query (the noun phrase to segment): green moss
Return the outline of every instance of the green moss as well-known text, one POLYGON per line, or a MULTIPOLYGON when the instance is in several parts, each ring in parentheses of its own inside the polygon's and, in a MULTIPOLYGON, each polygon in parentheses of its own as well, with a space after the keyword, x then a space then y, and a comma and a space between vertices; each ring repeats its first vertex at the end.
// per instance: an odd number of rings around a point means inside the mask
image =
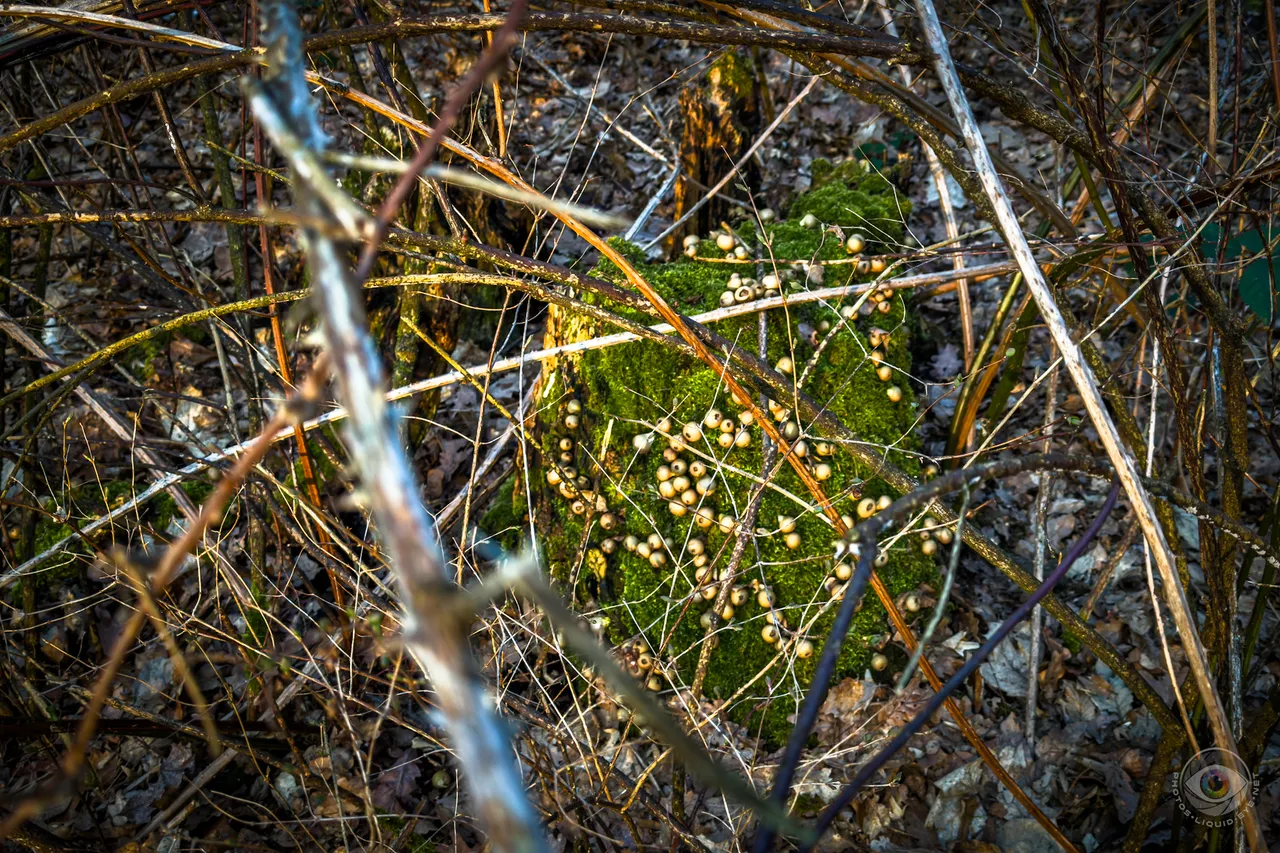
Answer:
MULTIPOLYGON (((39 516, 35 524, 33 554, 43 553, 107 511, 117 508, 135 496, 140 489, 127 479, 85 483, 72 490, 68 501, 72 518, 76 526, 56 521, 48 515, 39 516)), ((85 563, 76 557, 92 554, 91 549, 78 539, 65 550, 66 557, 61 557, 28 576, 38 591, 44 591, 79 578, 85 563)), ((156 497, 150 505, 139 510, 144 519, 158 530, 166 529, 176 510, 176 504, 167 493, 156 497)), ((199 480, 182 483, 182 489, 199 504, 212 490, 212 484, 199 480)), ((46 509, 54 510, 54 502, 46 501, 46 509)))
POLYGON ((707 73, 707 79, 711 83, 713 92, 722 92, 734 98, 746 98, 753 92, 755 84, 755 67, 749 56, 742 52, 730 50, 724 54, 712 64, 707 73))
MULTIPOLYGON (((687 542, 701 537, 716 569, 727 565, 735 534, 694 526, 691 513, 675 518, 657 489, 656 475, 668 442, 659 436, 648 454, 637 453, 632 442, 666 415, 676 426, 699 421, 712 406, 736 418, 743 408, 732 403, 713 370, 669 347, 638 341, 560 360, 545 377, 538 418, 544 473, 554 467, 564 436, 575 440, 572 463, 589 482, 582 488, 590 502, 599 497, 620 520, 614 531, 603 532, 594 514, 591 530, 558 491, 539 478, 535 505, 536 525, 552 576, 580 601, 587 601, 610 616, 609 637, 618 644, 641 635, 687 686, 692 681, 705 631, 698 620, 709 605, 700 597, 687 542), (672 541, 668 563, 660 568, 620 545, 608 558, 603 579, 587 568, 587 556, 607 538, 634 534, 642 540, 654 531, 672 541), (570 397, 581 402, 580 426, 568 430, 564 422, 570 397)), ((830 336, 813 334, 824 321, 839 326, 841 304, 804 304, 768 314, 768 361, 792 358, 798 377, 824 338, 827 342, 803 390, 900 466, 915 471, 911 430, 917 410, 905 381, 903 401, 892 403, 868 356, 868 331, 874 326, 893 332, 884 354, 886 363, 910 370, 905 300, 895 295, 890 312, 856 320, 830 336)), ((833 530, 816 510, 798 475, 786 465, 771 480, 780 490, 765 490, 755 527, 775 532, 779 516, 794 516, 802 544, 791 551, 780 534, 757 536, 741 563, 738 584, 767 583, 790 630, 805 627, 817 646, 835 618, 835 608, 817 617, 829 597, 823 584, 833 570, 833 530)), ((695 257, 659 264, 646 263, 638 249, 619 240, 613 243, 660 293, 686 314, 714 309, 730 275, 753 267, 722 263, 724 253, 704 239, 695 257)), ((766 667, 778 649, 761 640, 767 612, 752 594, 722 631, 703 684, 707 696, 728 699, 766 667)), ((729 714, 773 740, 784 737, 819 657, 774 666, 731 705, 729 714)), ((891 185, 861 171, 847 180, 829 177, 839 170, 824 173, 820 187, 793 202, 792 211, 821 212, 825 224, 846 225, 882 220, 901 203, 891 185)), ((701 500, 716 514, 742 515, 761 471, 761 429, 750 425, 751 445, 724 450, 711 438, 697 445, 703 455, 681 454, 686 463, 699 459, 715 474, 717 491, 701 500)), ((767 247, 777 261, 848 258, 840 235, 825 229, 805 229, 792 219, 769 224, 763 234, 744 224, 736 231, 746 243, 767 247)), ((811 461, 829 463, 833 474, 824 485, 840 513, 853 516, 858 498, 894 494, 845 452, 818 459, 814 437, 809 438, 811 461)), ((889 631, 880 602, 867 595, 840 658, 840 675, 860 674, 869 663, 871 640, 889 631)), ((935 577, 935 559, 922 554, 919 541, 912 536, 895 544, 880 575, 894 595, 935 577)), ((758 314, 718 322, 717 332, 746 349, 757 349, 758 314)), ((485 529, 521 526, 526 510, 510 492, 499 498, 485 529)), ((563 317, 569 340, 609 332, 580 317, 563 317)), ((848 281, 855 266, 829 266, 825 285, 848 281)), ((592 273, 625 284, 617 267, 602 261, 592 273)), ((901 220, 883 223, 882 234, 901 233, 901 220)))
POLYGON ((527 503, 523 490, 517 490, 517 478, 509 475, 499 486, 487 511, 482 517, 480 526, 506 550, 515 552, 527 535, 528 528, 526 519, 527 503))
POLYGON ((167 330, 145 340, 131 349, 126 359, 128 368, 139 375, 145 380, 153 380, 157 374, 156 360, 167 353, 174 336, 173 332, 167 330))
MULTIPOLYGON (((389 815, 377 808, 377 822, 386 842, 395 839, 407 828, 407 821, 402 818, 389 815)), ((410 834, 403 849, 407 853, 434 853, 437 849, 436 845, 423 836, 415 834, 410 834)))
MULTIPOLYGON (((175 500, 167 491, 155 497, 152 503, 151 515, 153 526, 158 530, 163 531, 167 529, 177 513, 177 505, 175 500)), ((214 489, 214 484, 206 480, 199 479, 181 481, 180 487, 198 507, 207 499, 214 489)))
POLYGON ((837 225, 847 229, 860 229, 865 235, 870 245, 895 246, 903 237, 905 221, 911 210, 910 201, 897 192, 892 183, 882 175, 863 166, 856 161, 848 160, 834 166, 820 158, 811 165, 812 185, 810 191, 796 198, 789 207, 789 215, 794 221, 812 212, 824 225, 837 225))

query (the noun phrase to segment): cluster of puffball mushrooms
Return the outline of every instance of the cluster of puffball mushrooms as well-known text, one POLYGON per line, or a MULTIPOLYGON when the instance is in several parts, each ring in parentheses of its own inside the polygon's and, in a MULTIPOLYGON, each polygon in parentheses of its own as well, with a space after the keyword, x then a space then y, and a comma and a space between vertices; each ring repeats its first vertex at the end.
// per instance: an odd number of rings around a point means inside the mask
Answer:
MULTIPOLYGON (((715 444, 725 452, 752 446, 754 418, 745 400, 734 398, 733 403, 743 409, 736 417, 711 407, 699 420, 679 424, 665 416, 650 430, 632 436, 633 451, 642 456, 654 451, 659 438, 664 439, 663 462, 655 472, 656 488, 674 519, 690 518, 696 529, 682 546, 693 566, 695 583, 692 595, 712 605, 700 615, 699 624, 709 631, 721 620, 728 623, 753 600, 765 613, 760 635, 767 645, 790 643, 797 658, 810 658, 816 649, 811 641, 789 627, 770 586, 761 578, 730 586, 721 607, 715 607, 725 583, 733 581, 712 566, 706 539, 697 533, 716 527, 727 536, 737 530, 740 522, 733 514, 717 512, 717 471, 691 449, 715 444)), ((560 491, 576 515, 593 514, 605 536, 588 554, 588 564, 603 577, 605 559, 623 548, 660 570, 668 566, 679 543, 656 532, 643 538, 623 531, 623 520, 592 487, 592 480, 577 471, 574 434, 582 425, 582 401, 570 397, 561 411, 565 434, 553 438, 558 464, 548 468, 546 480, 560 491), (593 556, 600 565, 591 566, 593 556)), ((821 284, 824 269, 820 264, 792 263, 757 280, 733 272, 719 301, 723 307, 778 295, 786 282, 821 284)), ((772 399, 767 406, 781 434, 817 481, 830 480, 835 446, 824 440, 810 442, 790 410, 772 399)), ((625 641, 615 650, 626 669, 651 690, 660 691, 665 683, 663 664, 640 637, 625 641)), ((832 568, 822 584, 832 600, 842 599, 856 567, 859 552, 853 516, 842 517, 852 539, 840 541, 832 568)), ((891 402, 903 400, 903 390, 892 382, 895 370, 884 360, 891 333, 874 326, 869 330, 870 358, 891 402)), ((881 282, 861 303, 840 308, 842 324, 892 310, 893 286, 881 282)), ((860 257, 867 240, 855 232, 842 240, 859 274, 880 273, 887 269, 884 259, 860 257)), ((927 517, 919 531, 925 556, 953 540, 952 531, 927 517)), ((709 237, 728 259, 747 261, 751 251, 727 227, 709 237)), ((758 529, 760 536, 780 535, 787 549, 798 550, 803 542, 794 517, 779 515, 775 529, 758 529)), ((858 519, 865 519, 891 506, 891 496, 865 497, 855 506, 858 519)), ((686 256, 697 258, 702 239, 691 234, 684 242, 686 256)), ((792 358, 784 355, 775 366, 779 372, 790 376, 797 370, 792 358)), ((590 626, 600 636, 609 625, 609 616, 596 616, 590 626)), ((871 657, 871 667, 879 672, 888 666, 888 657, 878 652, 871 657)), ((912 593, 902 605, 911 612, 920 610, 919 598, 912 593)), ((824 227, 811 213, 800 221, 808 229, 824 227)), ((889 554, 881 551, 873 562, 878 569, 886 566, 889 554)), ((825 319, 818 324, 818 333, 830 333, 833 324, 825 319)), ((773 221, 773 211, 760 210, 761 223, 773 221)))
MULTIPOLYGON (((784 284, 790 281, 796 289, 805 281, 814 285, 822 284, 824 274, 824 265, 792 261, 783 265, 781 270, 763 275, 759 280, 736 273, 731 275, 719 299, 720 307, 725 308, 763 298, 771 298, 779 295, 784 284)), ((695 260, 700 257, 700 246, 705 241, 714 243, 728 261, 747 261, 752 259, 752 252, 731 229, 726 226, 704 238, 697 235, 687 235, 683 242, 684 255, 695 260)), ((867 242, 864 234, 853 232, 843 239, 845 248, 852 257, 857 275, 880 274, 887 268, 886 261, 881 257, 863 258, 862 254, 867 242)), ((891 309, 892 288, 883 288, 873 292, 862 308, 863 316, 868 316, 876 310, 887 314, 891 309)), ((806 214, 801 221, 802 226, 811 230, 821 229, 823 225, 814 214, 806 214)), ((761 224, 768 224, 777 217, 772 209, 765 208, 758 211, 761 224)))
MULTIPOLYGON (((677 425, 671 418, 663 418, 653 430, 633 435, 632 447, 640 456, 652 452, 660 436, 666 443, 662 463, 655 472, 656 487, 673 518, 689 517, 700 531, 716 527, 727 536, 739 528, 739 520, 730 513, 716 513, 717 475, 691 448, 713 442, 726 451, 751 446, 754 417, 748 409, 734 417, 712 407, 700 420, 677 425)), ((603 495, 591 492, 591 480, 575 469, 575 440, 567 434, 554 439, 558 464, 549 467, 545 478, 570 502, 574 514, 583 515, 592 507, 600 528, 608 535, 600 541, 597 556, 602 560, 622 547, 644 559, 656 570, 668 567, 676 542, 655 532, 644 538, 619 531, 623 519, 608 507, 603 495)), ((811 658, 815 645, 789 628, 768 584, 756 578, 747 585, 731 585, 726 601, 718 610, 708 609, 699 616, 703 629, 714 628, 717 617, 728 624, 739 610, 753 600, 765 611, 761 639, 773 646, 790 637, 797 658, 811 658)), ((843 598, 861 552, 855 524, 891 507, 891 496, 863 497, 854 508, 858 519, 845 515, 842 520, 851 533, 837 544, 836 562, 822 585, 831 600, 843 598)), ((780 432, 817 480, 828 480, 833 472, 827 459, 836 453, 833 443, 816 440, 812 448, 790 411, 771 399, 767 404, 780 432)), ((706 539, 694 534, 684 543, 684 552, 690 556, 696 582, 693 595, 714 604, 726 577, 712 567, 706 539)), ((625 666, 651 689, 658 692, 665 684, 660 663, 641 639, 627 641, 618 649, 625 666)), ((951 530, 926 516, 919 531, 922 554, 931 555, 954 538, 951 530)), ((779 515, 775 529, 758 529, 760 536, 781 535, 786 548, 796 550, 803 544, 795 517, 779 515)), ((569 398, 564 405, 562 422, 567 432, 580 429, 583 409, 578 398, 569 398)), ((600 635, 608 625, 608 616, 592 619, 592 629, 600 635)), ((878 652, 871 660, 872 669, 883 670, 889 659, 878 652)), ((873 347, 887 342, 888 334, 872 329, 873 347)), ((888 564, 888 552, 880 551, 873 562, 878 569, 888 564)), ((785 356, 777 368, 787 374, 795 368, 785 356)), ((919 609, 918 599, 908 596, 904 606, 913 612, 919 609)), ((936 465, 926 468, 925 477, 937 475, 936 465)))

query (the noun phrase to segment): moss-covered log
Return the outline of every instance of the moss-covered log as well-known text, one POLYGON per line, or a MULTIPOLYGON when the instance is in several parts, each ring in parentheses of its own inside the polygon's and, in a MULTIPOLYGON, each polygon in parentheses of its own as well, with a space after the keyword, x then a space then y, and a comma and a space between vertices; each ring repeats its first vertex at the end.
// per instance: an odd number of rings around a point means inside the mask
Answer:
MULTIPOLYGON (((762 431, 725 392, 713 371, 685 354, 652 342, 637 342, 550 362, 542 378, 537 419, 543 479, 534 485, 534 522, 551 574, 612 641, 624 647, 636 672, 657 687, 690 685, 707 632, 703 620, 733 549, 738 520, 762 481, 762 431)), ((833 532, 789 465, 772 470, 746 553, 731 583, 738 588, 730 620, 718 631, 702 689, 709 696, 727 699, 766 667, 784 641, 806 626, 811 645, 795 643, 785 662, 747 690, 730 711, 753 725, 772 738, 785 734, 835 610, 819 613, 848 576, 832 557, 833 532)), ((887 180, 851 162, 836 168, 817 162, 813 189, 793 200, 787 218, 704 237, 675 263, 650 264, 629 244, 618 244, 652 285, 685 314, 709 310, 734 297, 748 300, 776 287, 784 292, 874 278, 882 267, 873 253, 900 240, 908 204, 887 180), (848 246, 855 234, 865 243, 858 257, 848 246)), ((804 382, 803 389, 905 469, 917 471, 911 429, 917 410, 904 377, 910 368, 905 300, 889 288, 855 309, 855 304, 809 304, 767 314, 768 360, 804 382)), ((808 439, 806 460, 842 513, 856 518, 871 500, 894 493, 834 444, 808 439)), ((914 535, 891 546, 881 575, 896 595, 935 576, 934 560, 914 535)), ((889 630, 878 602, 864 604, 841 661, 844 674, 860 673, 889 630)), ((594 321, 553 308, 546 344, 559 345, 605 333, 594 321)), ((746 348, 757 349, 758 317, 749 315, 720 323, 717 331, 746 348)), ((784 430, 806 431, 784 399, 770 405, 784 430)), ((526 506, 506 504, 489 517, 491 533, 499 518, 526 518, 526 506)), ((617 270, 606 262, 592 274, 623 283, 617 270)), ((612 307, 632 319, 646 320, 640 313, 612 307)))

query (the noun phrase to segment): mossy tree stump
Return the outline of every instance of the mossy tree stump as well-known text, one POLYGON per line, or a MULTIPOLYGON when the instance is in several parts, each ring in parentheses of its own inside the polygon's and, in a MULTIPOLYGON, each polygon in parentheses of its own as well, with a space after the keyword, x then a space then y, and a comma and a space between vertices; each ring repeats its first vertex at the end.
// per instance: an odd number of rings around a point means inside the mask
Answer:
MULTIPOLYGON (((683 353, 653 342, 636 342, 558 359, 544 367, 535 419, 540 445, 532 523, 553 578, 607 639, 622 646, 634 671, 658 689, 690 686, 707 633, 701 615, 712 606, 704 594, 726 568, 749 497, 762 481, 762 431, 730 398, 713 370, 683 353)), ((717 629, 702 689, 713 698, 727 699, 750 682, 729 712, 772 738, 784 737, 836 611, 829 604, 848 571, 833 559, 834 533, 791 467, 783 465, 763 490, 751 540, 731 582, 738 589, 731 618, 717 629), (792 641, 783 661, 758 678, 782 646, 765 639, 792 641), (812 644, 802 650, 801 630, 812 644)), ((717 309, 732 275, 744 280, 738 289, 776 285, 785 293, 815 287, 819 267, 825 271, 822 287, 875 278, 872 251, 900 240, 908 204, 885 179, 852 162, 833 168, 820 161, 814 167, 814 188, 791 204, 788 219, 734 230, 749 259, 740 260, 708 237, 674 263, 648 264, 633 245, 617 242, 645 278, 684 314, 717 309), (862 258, 851 256, 845 240, 855 232, 866 235, 862 258)), ((848 302, 809 303, 767 312, 768 361, 784 369, 810 395, 901 467, 917 471, 911 428, 917 414, 905 377, 909 365, 907 304, 899 294, 857 310, 848 302)), ((892 493, 842 449, 811 435, 784 399, 773 406, 783 428, 805 440, 809 463, 842 514, 857 518, 860 504, 892 493)), ((935 575, 935 561, 915 535, 891 543, 880 573, 895 595, 915 588, 935 575)), ((839 664, 843 674, 860 673, 889 629, 879 603, 869 599, 859 612, 839 664)), ((552 307, 546 345, 561 345, 613 332, 588 319, 552 307)), ((520 487, 485 520, 488 532, 531 529, 520 487)), ((759 314, 718 322, 718 333, 755 352, 759 314)), ((603 262, 593 273, 626 284, 616 267, 603 262)), ((633 319, 648 322, 641 314, 610 306, 633 319)))

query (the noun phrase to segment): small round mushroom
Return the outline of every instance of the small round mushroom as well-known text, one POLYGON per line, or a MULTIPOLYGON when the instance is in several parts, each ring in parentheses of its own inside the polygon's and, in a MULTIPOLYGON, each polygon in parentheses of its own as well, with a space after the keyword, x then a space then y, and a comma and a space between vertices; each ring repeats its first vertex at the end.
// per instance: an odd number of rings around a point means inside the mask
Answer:
POLYGON ((735 613, 733 605, 729 604, 725 604, 719 614, 722 619, 727 622, 731 620, 735 613))
POLYGON ((921 607, 919 596, 915 593, 911 593, 906 596, 904 603, 905 608, 910 612, 918 612, 921 607))
POLYGON ((751 434, 744 429, 736 433, 733 438, 733 444, 739 448, 747 448, 751 443, 751 434))
POLYGON ((859 517, 864 519, 872 516, 876 510, 876 501, 870 497, 860 500, 857 506, 857 512, 859 517))
POLYGON ((674 498, 677 493, 672 481, 668 480, 659 482, 658 487, 659 494, 664 498, 670 500, 674 498))
POLYGON ((549 468, 546 473, 546 479, 549 485, 556 486, 561 483, 561 474, 554 468, 549 468))
POLYGON ((803 228, 811 230, 818 228, 821 225, 818 219, 813 213, 808 213, 803 216, 800 223, 803 228))
POLYGON ((656 550, 649 555, 649 562, 653 568, 661 568, 666 565, 668 559, 664 551, 656 550))
POLYGON ((820 482, 824 482, 830 479, 833 475, 833 469, 828 463, 822 462, 814 466, 813 470, 813 474, 816 480, 820 482))
POLYGON ((716 437, 716 441, 719 447, 726 450, 730 449, 734 445, 735 437, 735 433, 725 432, 719 432, 716 437))
POLYGON ((600 524, 601 528, 607 531, 613 530, 617 525, 619 520, 616 514, 609 512, 604 512, 600 518, 600 524))
POLYGON ((851 254, 860 254, 864 249, 866 244, 864 236, 862 234, 855 232, 848 237, 845 244, 847 251, 851 254))
POLYGON ((887 656, 881 653, 875 653, 871 659, 871 667, 877 671, 882 671, 886 669, 889 662, 887 656))
POLYGON ((715 517, 713 512, 709 507, 703 506, 697 509, 695 513, 694 521, 697 527, 701 529, 708 529, 711 525, 715 523, 715 517))
POLYGON ((775 602, 775 597, 771 589, 766 586, 762 586, 757 593, 757 602, 760 607, 765 609, 772 608, 775 602))
POLYGON ((699 618, 700 625, 705 629, 711 629, 715 623, 715 615, 713 611, 709 610, 703 612, 699 618))
POLYGON ((765 643, 772 645, 776 644, 780 639, 781 635, 777 625, 766 624, 761 630, 761 636, 765 643))
POLYGON ((688 508, 683 502, 676 500, 671 500, 668 504, 668 509, 673 516, 678 518, 683 517, 687 514, 688 508))
POLYGON ((580 414, 582 410, 582 404, 577 398, 570 398, 566 404, 566 411, 570 414, 580 414))
POLYGON ((683 438, 690 443, 696 443, 701 441, 703 435, 701 427, 696 422, 688 422, 683 427, 681 433, 683 438))
POLYGON ((932 556, 937 552, 938 546, 937 541, 931 538, 922 542, 921 549, 923 554, 927 556, 932 556))
POLYGON ((871 272, 875 274, 881 274, 886 268, 886 261, 882 258, 877 257, 871 259, 871 272))
POLYGON ((877 511, 883 511, 889 508, 893 504, 893 499, 887 495, 881 495, 876 502, 877 511))
POLYGON ((705 549, 705 543, 700 537, 693 537, 688 540, 685 547, 688 553, 695 556, 704 553, 705 549))
POLYGON ((797 658, 806 659, 812 656, 814 649, 813 643, 806 639, 802 639, 796 644, 795 651, 797 658))
POLYGON ((577 429, 580 424, 580 416, 577 414, 567 414, 564 420, 564 426, 568 429, 577 429))
POLYGON ((878 551, 874 559, 873 564, 876 568, 883 568, 888 564, 889 556, 886 551, 878 551))
POLYGON ((736 586, 731 589, 730 596, 730 601, 733 606, 740 607, 747 603, 749 596, 748 592, 744 587, 736 586))
POLYGON ((716 244, 719 249, 723 251, 728 252, 733 250, 736 242, 733 236, 727 233, 721 233, 716 236, 716 244))
POLYGON ((639 539, 634 535, 629 534, 624 538, 623 543, 624 548, 629 552, 635 552, 639 544, 639 539))
POLYGON ((745 260, 748 256, 748 252, 745 246, 740 244, 734 247, 733 252, 734 257, 740 260, 745 260))
POLYGON ((900 402, 903 398, 903 390, 898 386, 894 385, 889 387, 886 392, 889 400, 894 403, 900 402))
POLYGON ((705 414, 703 420, 703 425, 709 429, 715 429, 719 428, 724 419, 723 413, 719 409, 711 408, 705 414))
POLYGON ((790 375, 794 370, 794 361, 788 356, 783 356, 778 361, 775 366, 778 372, 790 375))
POLYGON ((775 218, 775 212, 770 208, 761 208, 758 213, 760 221, 763 223, 767 223, 772 222, 775 218))
POLYGON ((690 234, 685 237, 682 244, 684 248, 696 247, 701 242, 701 238, 695 234, 690 234))
POLYGON ((780 532, 787 534, 793 532, 796 528, 796 519, 790 516, 778 515, 778 524, 780 532))
POLYGON ((793 532, 786 534, 784 538, 784 543, 787 548, 791 550, 794 550, 800 547, 802 541, 799 532, 793 532))
POLYGON ((893 370, 888 364, 881 364, 876 370, 876 374, 879 380, 883 382, 887 382, 891 380, 893 376, 893 370))
POLYGON ((733 515, 725 513, 721 515, 718 520, 718 524, 721 531, 726 534, 732 532, 735 528, 737 524, 737 520, 733 515))
POLYGON ((850 580, 853 574, 853 570, 850 564, 846 562, 836 564, 834 572, 836 578, 842 582, 850 580))

